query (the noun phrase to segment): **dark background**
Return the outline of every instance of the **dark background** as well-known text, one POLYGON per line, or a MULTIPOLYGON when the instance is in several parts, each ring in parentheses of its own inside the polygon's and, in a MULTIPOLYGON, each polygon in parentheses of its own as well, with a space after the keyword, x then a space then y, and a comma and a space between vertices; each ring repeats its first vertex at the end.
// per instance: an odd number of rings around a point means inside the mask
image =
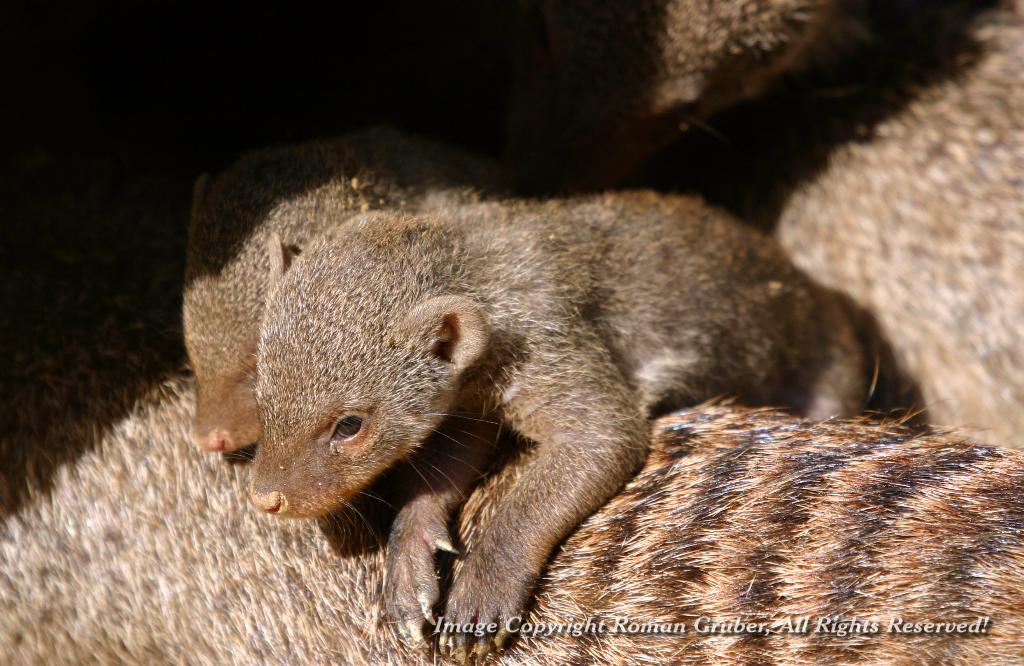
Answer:
POLYGON ((57 468, 74 460, 93 439, 90 430, 107 427, 167 378, 181 371, 185 362, 180 321, 184 245, 192 182, 202 171, 218 171, 247 149, 335 134, 370 123, 387 122, 496 154, 501 146, 506 72, 503 16, 488 2, 388 2, 303 5, 263 2, 237 4, 150 2, 45 2, 9 4, 0 9, 3 147, 0 168, 0 305, 0 468, 13 471, 0 477, 0 516, 20 506, 30 482, 45 489, 57 468))

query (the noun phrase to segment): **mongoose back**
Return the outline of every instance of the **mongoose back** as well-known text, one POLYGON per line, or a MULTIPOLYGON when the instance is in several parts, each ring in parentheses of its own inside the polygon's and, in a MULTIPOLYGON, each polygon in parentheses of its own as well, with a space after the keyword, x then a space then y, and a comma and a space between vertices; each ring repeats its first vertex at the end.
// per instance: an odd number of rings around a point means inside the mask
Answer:
POLYGON ((251 389, 258 324, 267 283, 266 238, 275 232, 294 250, 356 213, 381 208, 414 210, 434 205, 448 198, 473 199, 477 190, 496 188, 496 167, 483 159, 430 140, 408 136, 386 127, 354 132, 338 139, 263 150, 247 155, 212 182, 204 176, 196 183, 187 251, 184 302, 185 343, 197 381, 198 398, 194 437, 201 448, 214 451, 233 450, 255 442, 260 432, 251 389))
POLYGON ((523 469, 517 486, 495 511, 500 517, 469 555, 448 596, 446 617, 499 623, 520 612, 553 546, 628 480, 643 459, 649 435, 649 416, 670 407, 729 393, 749 403, 786 405, 815 418, 857 413, 866 397, 865 357, 843 303, 795 270, 774 242, 696 199, 639 192, 546 202, 506 202, 451 206, 429 216, 371 215, 312 246, 277 279, 268 300, 257 351, 257 401, 264 433, 256 456, 252 494, 255 504, 270 514, 313 518, 331 511, 425 444, 430 456, 421 466, 442 471, 400 511, 392 534, 393 580, 413 590, 387 590, 392 612, 413 637, 438 598, 433 566, 436 547, 450 551, 447 526, 451 511, 490 458, 489 440, 475 432, 472 422, 446 416, 467 414, 504 424, 537 444, 538 459, 523 469))
MULTIPOLYGON (((643 471, 564 542, 540 579, 536 602, 525 620, 546 623, 622 618, 688 622, 691 634, 521 635, 495 663, 536 665, 747 662, 799 666, 815 660, 872 663, 1013 663, 1019 659, 1024 622, 1023 452, 977 445, 942 432, 854 422, 799 423, 779 414, 703 406, 659 421, 643 471), (750 637, 691 633, 700 616, 724 622, 741 613, 782 620, 790 613, 813 615, 812 632, 750 637), (889 634, 890 620, 941 621, 974 614, 992 618, 985 635, 889 634), (835 613, 881 623, 878 635, 814 632, 817 619, 835 613)), ((379 601, 386 559, 380 549, 340 558, 322 526, 306 520, 271 525, 238 500, 248 484, 249 470, 197 452, 188 440, 195 396, 190 380, 171 380, 109 429, 70 431, 90 442, 71 473, 60 473, 49 495, 34 494, 32 502, 0 524, 0 651, 11 663, 151 663, 244 664, 289 661, 396 666, 437 663, 424 649, 407 647, 394 636, 379 601)), ((518 468, 512 462, 474 491, 457 525, 470 549, 498 499, 514 482, 518 468)))
MULTIPOLYGON (((1024 642, 1024 588, 1008 581, 1024 576, 1022 452, 974 443, 941 431, 862 421, 799 423, 779 413, 706 406, 660 419, 644 471, 565 542, 542 579, 536 605, 525 619, 535 624, 577 622, 600 618, 623 633, 588 640, 572 634, 523 636, 517 652, 527 663, 678 664, 755 663, 987 664, 1020 662, 1024 642), (657 633, 681 624, 686 630, 670 637, 657 633), (800 618, 807 630, 788 631, 800 618), (669 478, 648 473, 670 469, 669 478), (658 516, 671 516, 669 526, 658 516)), ((491 487, 474 494, 463 513, 462 527, 478 539, 487 526, 491 487)), ((492 480, 496 487, 509 483, 509 475, 492 480)))

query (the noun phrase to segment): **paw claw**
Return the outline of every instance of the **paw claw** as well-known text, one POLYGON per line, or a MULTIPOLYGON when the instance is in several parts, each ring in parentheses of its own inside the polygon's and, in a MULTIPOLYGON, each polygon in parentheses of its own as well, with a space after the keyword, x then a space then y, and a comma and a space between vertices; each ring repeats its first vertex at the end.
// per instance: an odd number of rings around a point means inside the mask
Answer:
POLYGON ((396 629, 400 640, 408 646, 413 647, 421 645, 426 641, 422 629, 420 620, 416 618, 417 619, 397 622, 396 629))
POLYGON ((448 537, 439 537, 434 541, 434 545, 438 550, 455 555, 459 555, 459 552, 453 545, 448 537))
POLYGON ((453 659, 462 664, 466 664, 469 659, 470 653, 467 647, 467 640, 465 636, 461 634, 453 636, 452 640, 453 646, 451 652, 453 659))
POLYGON ((404 642, 420 644, 426 643, 423 620, 436 625, 433 609, 439 596, 438 577, 435 564, 434 534, 446 527, 443 523, 436 527, 414 515, 409 515, 401 526, 393 528, 388 547, 388 556, 384 587, 385 611, 389 620, 395 623, 396 629, 404 642))
POLYGON ((404 622, 403 634, 408 636, 408 639, 412 645, 421 645, 424 641, 424 636, 419 619, 404 622))
POLYGON ((476 645, 472 651, 472 655, 475 657, 484 657, 491 651, 491 646, 487 640, 480 640, 476 645))
POLYGON ((418 599, 423 616, 426 621, 431 624, 436 624, 436 620, 432 612, 433 601, 427 594, 421 593, 418 597, 418 599))

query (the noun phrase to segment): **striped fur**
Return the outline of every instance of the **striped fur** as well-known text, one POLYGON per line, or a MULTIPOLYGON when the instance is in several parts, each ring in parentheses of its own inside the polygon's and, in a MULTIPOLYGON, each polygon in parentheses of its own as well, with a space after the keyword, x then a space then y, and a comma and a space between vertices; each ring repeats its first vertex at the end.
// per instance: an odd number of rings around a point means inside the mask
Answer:
POLYGON ((644 472, 570 539, 549 569, 535 614, 539 622, 598 614, 692 624, 699 617, 769 621, 812 616, 811 633, 761 636, 612 636, 590 642, 572 638, 538 639, 523 645, 532 663, 584 663, 754 663, 777 664, 834 663, 1018 663, 1024 656, 1024 456, 1014 451, 979 445, 940 432, 861 422, 802 424, 775 413, 710 407, 663 419, 644 472), (887 632, 892 619, 968 622, 987 615, 991 633, 981 637, 906 635, 887 632), (880 633, 844 636, 813 631, 818 618, 837 617, 876 621, 880 633))
MULTIPOLYGON (((1024 499, 1020 492, 1024 453, 967 443, 949 434, 862 422, 805 424, 774 413, 706 406, 661 420, 646 468, 621 494, 578 529, 548 566, 532 616, 540 621, 621 615, 643 620, 690 621, 702 615, 727 619, 741 612, 767 617, 829 614, 884 620, 895 614, 921 620, 990 615, 990 635, 975 637, 777 635, 761 638, 632 635, 531 638, 518 641, 499 660, 510 664, 766 663, 1019 663, 1024 652, 1024 499)), ((188 440, 192 387, 175 379, 92 442, 95 446, 55 479, 49 495, 33 494, 31 502, 0 524, 0 653, 5 663, 287 663, 404 664, 433 663, 428 650, 409 651, 397 642, 378 605, 383 559, 379 549, 345 549, 336 530, 310 522, 272 522, 244 505, 247 468, 195 452, 188 440)), ((513 463, 471 498, 460 527, 470 544, 492 501, 517 471, 513 463)))

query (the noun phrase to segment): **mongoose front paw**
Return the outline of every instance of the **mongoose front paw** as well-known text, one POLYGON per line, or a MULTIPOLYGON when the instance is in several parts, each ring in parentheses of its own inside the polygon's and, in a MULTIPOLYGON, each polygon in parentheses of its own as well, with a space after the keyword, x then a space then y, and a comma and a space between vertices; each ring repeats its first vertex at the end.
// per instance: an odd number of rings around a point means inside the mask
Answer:
POLYGON ((436 556, 438 551, 455 552, 444 520, 405 515, 398 518, 389 539, 387 564, 385 573, 384 592, 385 611, 389 620, 402 640, 409 645, 424 644, 423 621, 433 624, 435 620, 433 610, 439 596, 439 586, 436 568, 436 556))
POLYGON ((533 582, 531 577, 518 577, 509 575, 508 569, 491 566, 487 558, 471 556, 456 578, 449 593, 442 626, 437 627, 440 632, 438 651, 461 663, 467 662, 470 657, 483 657, 495 648, 502 649, 510 637, 509 627, 515 627, 518 623, 509 621, 521 616, 533 582), (446 627, 458 626, 459 631, 445 631, 446 627))

